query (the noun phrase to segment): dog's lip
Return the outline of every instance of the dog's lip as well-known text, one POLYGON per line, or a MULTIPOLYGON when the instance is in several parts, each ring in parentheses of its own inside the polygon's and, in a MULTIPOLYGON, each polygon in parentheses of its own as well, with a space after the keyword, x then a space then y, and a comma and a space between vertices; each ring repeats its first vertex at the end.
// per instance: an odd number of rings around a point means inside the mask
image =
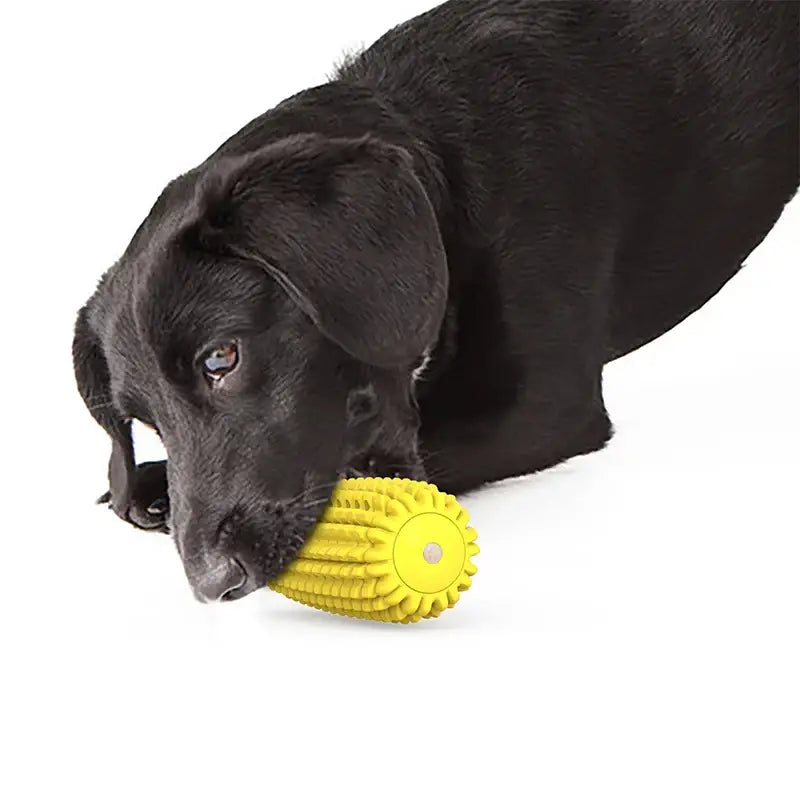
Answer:
POLYGON ((349 478, 354 478, 367 477, 367 473, 361 471, 354 468, 347 468, 349 469, 339 470, 338 477, 341 481, 349 478))

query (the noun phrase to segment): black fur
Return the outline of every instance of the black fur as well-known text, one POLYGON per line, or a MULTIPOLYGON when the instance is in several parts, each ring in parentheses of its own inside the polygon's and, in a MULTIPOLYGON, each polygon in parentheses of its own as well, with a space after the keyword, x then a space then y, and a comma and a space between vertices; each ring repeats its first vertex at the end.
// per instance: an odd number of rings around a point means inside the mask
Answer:
POLYGON ((798 186, 798 2, 536 2, 532 0, 455 0, 400 26, 340 67, 330 82, 292 97, 247 125, 198 167, 170 184, 77 319, 74 349, 77 382, 90 410, 113 439, 108 500, 116 513, 138 526, 172 530, 194 592, 203 599, 239 598, 281 572, 313 525, 338 477, 349 472, 426 476, 451 492, 535 470, 602 447, 612 433, 600 390, 603 365, 664 333, 716 293, 770 229, 798 186), (135 466, 129 419, 139 418, 160 431, 169 461, 135 466), (241 362, 223 381, 209 382, 198 369, 205 351, 235 339, 241 362))

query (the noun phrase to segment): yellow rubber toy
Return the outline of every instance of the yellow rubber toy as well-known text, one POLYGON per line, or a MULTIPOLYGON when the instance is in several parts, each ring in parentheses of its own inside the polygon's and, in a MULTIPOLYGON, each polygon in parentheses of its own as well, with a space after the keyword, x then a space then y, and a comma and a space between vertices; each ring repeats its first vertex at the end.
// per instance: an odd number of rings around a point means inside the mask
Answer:
POLYGON ((334 491, 330 502, 320 521, 299 552, 298 556, 270 586, 287 597, 322 610, 344 615, 383 621, 408 623, 439 615, 458 601, 459 593, 468 589, 477 569, 470 559, 480 551, 475 541, 478 533, 468 525, 469 517, 454 496, 441 492, 433 485, 408 479, 356 478, 341 481, 334 491))

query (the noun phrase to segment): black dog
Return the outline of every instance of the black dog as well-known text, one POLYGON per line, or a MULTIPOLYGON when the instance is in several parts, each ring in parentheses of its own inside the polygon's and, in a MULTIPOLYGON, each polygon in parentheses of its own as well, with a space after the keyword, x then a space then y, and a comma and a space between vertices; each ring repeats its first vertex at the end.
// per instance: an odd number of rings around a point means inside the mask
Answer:
POLYGON ((91 412, 113 439, 108 499, 116 513, 140 528, 171 529, 193 589, 200 599, 233 599, 262 586, 286 566, 321 513, 340 474, 423 475, 455 493, 501 478, 531 472, 604 446, 612 433, 600 390, 603 365, 666 332, 716 293, 770 229, 798 186, 798 2, 537 2, 533 0, 454 0, 391 31, 368 50, 348 60, 329 83, 300 93, 248 124, 199 167, 171 182, 78 317, 73 347, 77 384, 91 412), (131 437, 132 417, 153 426, 163 438, 169 461, 136 466, 131 437))

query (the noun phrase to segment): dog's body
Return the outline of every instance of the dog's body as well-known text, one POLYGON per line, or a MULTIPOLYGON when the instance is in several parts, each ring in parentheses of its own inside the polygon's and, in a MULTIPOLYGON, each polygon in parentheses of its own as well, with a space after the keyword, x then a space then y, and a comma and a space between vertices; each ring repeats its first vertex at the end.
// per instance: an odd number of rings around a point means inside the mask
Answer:
POLYGON ((296 551, 342 471, 426 475, 451 492, 538 469, 603 446, 611 434, 600 387, 603 365, 666 332, 717 292, 771 228, 798 185, 798 3, 536 2, 532 0, 455 0, 402 25, 339 68, 331 82, 293 97, 247 125, 199 167, 169 186, 79 318, 75 339, 76 373, 85 400, 113 440, 110 501, 119 515, 143 527, 165 527, 166 511, 159 501, 169 477, 170 523, 196 594, 206 599, 241 597, 279 572, 296 551), (169 465, 135 466, 127 418, 138 417, 158 428, 166 444, 169 465), (234 371, 197 375, 197 353, 236 340, 234 371))

